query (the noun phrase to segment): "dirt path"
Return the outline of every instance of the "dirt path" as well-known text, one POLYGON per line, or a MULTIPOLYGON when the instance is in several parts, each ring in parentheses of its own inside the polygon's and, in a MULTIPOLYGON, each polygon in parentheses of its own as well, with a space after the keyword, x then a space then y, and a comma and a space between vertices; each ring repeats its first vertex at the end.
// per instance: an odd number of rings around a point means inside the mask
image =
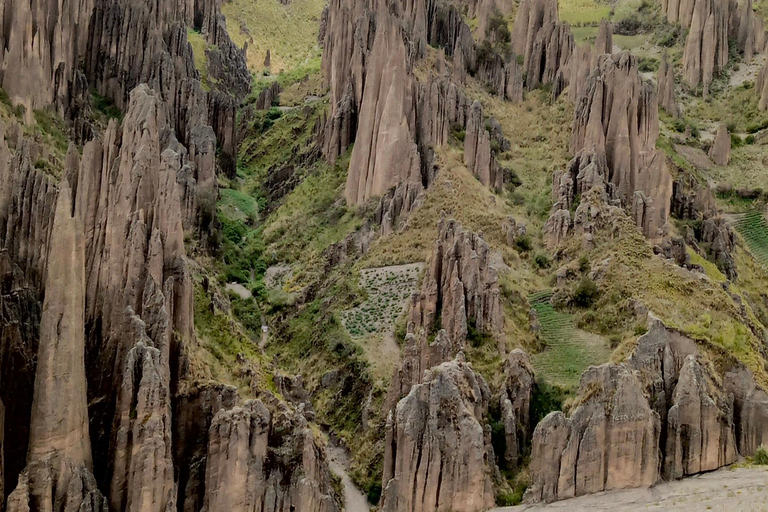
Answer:
POLYGON ((688 512, 720 511, 735 512, 768 512, 768 468, 752 468, 750 469, 726 469, 674 482, 664 483, 650 489, 637 489, 602 493, 566 500, 548 505, 522 506, 493 509, 489 512, 603 512, 665 511, 688 512))
POLYGON ((329 439, 328 449, 329 465, 332 472, 341 477, 344 491, 344 512, 371 512, 365 495, 354 485, 346 470, 349 465, 348 456, 344 449, 336 445, 329 439))

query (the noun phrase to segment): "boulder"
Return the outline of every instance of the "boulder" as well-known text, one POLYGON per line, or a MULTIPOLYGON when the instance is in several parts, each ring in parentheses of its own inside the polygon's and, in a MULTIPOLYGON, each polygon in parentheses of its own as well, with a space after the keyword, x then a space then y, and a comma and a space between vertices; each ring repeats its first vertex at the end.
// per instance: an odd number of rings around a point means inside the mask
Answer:
POLYGON ((714 141, 709 151, 709 157, 717 166, 726 166, 730 163, 731 149, 731 138, 727 127, 723 123, 718 129, 718 131, 714 141))

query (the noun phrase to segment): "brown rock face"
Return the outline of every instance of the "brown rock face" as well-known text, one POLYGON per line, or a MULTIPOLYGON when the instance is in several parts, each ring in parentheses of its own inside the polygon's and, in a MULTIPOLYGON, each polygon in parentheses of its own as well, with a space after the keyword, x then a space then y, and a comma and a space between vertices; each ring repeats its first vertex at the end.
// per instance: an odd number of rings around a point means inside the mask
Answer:
POLYGON ((766 395, 754 382, 753 376, 739 364, 727 371, 724 380, 712 374, 711 365, 705 363, 695 341, 666 327, 652 316, 649 332, 640 338, 632 356, 620 365, 609 364, 588 370, 582 377, 581 388, 582 401, 569 418, 558 412, 550 414, 537 426, 533 436, 531 469, 533 484, 526 497, 530 501, 551 501, 609 489, 650 486, 663 477, 673 479, 719 468, 732 463, 741 455, 750 455, 765 435, 762 419, 765 413, 766 395))
POLYGON ((442 218, 438 226, 438 234, 427 274, 424 279, 420 296, 412 302, 410 321, 415 329, 431 330, 435 325, 440 325, 447 333, 452 342, 462 347, 467 338, 468 324, 472 324, 477 331, 490 334, 499 334, 504 328, 497 271, 491 262, 491 253, 488 244, 478 235, 464 231, 460 223, 442 218))
POLYGON ((718 130, 715 140, 709 151, 709 158, 717 165, 722 166, 726 166, 730 163, 731 149, 731 139, 729 131, 725 125, 721 125, 718 130))
POLYGON ((752 454, 762 445, 768 443, 768 394, 755 383, 754 377, 748 369, 738 366, 725 374, 724 385, 726 390, 734 395, 734 421, 736 425, 736 440, 740 454, 752 454))
POLYGON ((81 510, 107 510, 106 500, 101 496, 91 472, 92 466, 86 391, 84 316, 85 302, 85 250, 82 209, 73 205, 73 194, 66 179, 58 195, 50 243, 57 249, 50 254, 46 280, 46 296, 43 307, 33 403, 32 408, 27 468, 9 499, 8 511, 12 512, 26 510, 75 512, 81 510))
MULTIPOLYGON (((325 36, 323 66, 326 84, 330 88, 331 108, 322 134, 325 157, 332 162, 354 142, 345 194, 348 204, 359 205, 376 196, 383 199, 378 209, 387 210, 385 230, 396 229, 401 218, 410 211, 421 191, 430 185, 434 178, 433 148, 448 142, 452 126, 456 124, 485 140, 479 151, 476 144, 466 163, 487 186, 498 186, 502 175, 490 149, 490 142, 479 122, 471 128, 467 126, 470 105, 459 88, 446 77, 451 74, 460 83, 467 69, 476 70, 477 62, 473 40, 468 27, 454 5, 444 4, 426 6, 423 0, 412 2, 395 2, 389 7, 366 1, 337 0, 330 3, 325 20, 325 36), (452 72, 447 71, 444 59, 438 59, 437 75, 420 83, 412 71, 415 62, 423 57, 427 40, 453 59, 452 72), (391 193, 406 200, 392 202, 391 193)), ((515 61, 493 61, 483 62, 480 74, 497 89, 498 94, 517 100, 522 98, 522 73, 515 61)))
POLYGON ((576 153, 583 149, 593 151, 598 155, 605 155, 608 173, 605 180, 608 187, 609 197, 619 200, 623 207, 631 212, 639 228, 650 238, 657 238, 663 230, 669 214, 669 206, 672 193, 672 178, 666 167, 663 154, 655 148, 659 130, 658 109, 656 95, 652 85, 641 80, 638 72, 636 58, 628 53, 599 56, 597 67, 590 76, 583 94, 576 107, 571 149, 576 153))
POLYGON ((590 75, 596 66, 598 57, 604 54, 611 54, 613 51, 613 26, 604 19, 600 25, 597 37, 593 48, 591 44, 585 43, 580 46, 575 47, 570 62, 570 86, 569 97, 573 103, 577 103, 584 91, 585 86, 590 75))
POLYGON ((359 125, 354 149, 351 156, 350 167, 345 193, 348 204, 359 205, 376 196, 381 196, 393 186, 402 182, 421 183, 420 159, 413 132, 415 126, 413 86, 407 70, 406 51, 402 35, 394 17, 381 11, 377 20, 378 25, 372 50, 368 56, 369 62, 359 117, 359 125))
POLYGON ((512 49, 515 54, 525 57, 523 67, 525 71, 527 88, 532 89, 542 84, 554 84, 559 81, 567 84, 570 80, 569 64, 574 47, 574 40, 568 23, 559 23, 557 0, 521 0, 512 31, 512 49))
POLYGON ((715 75, 722 71, 728 63, 728 38, 735 40, 746 61, 750 61, 755 53, 761 52, 765 49, 766 41, 764 22, 758 19, 753 10, 752 0, 744 0, 741 4, 736 0, 661 0, 662 10, 670 23, 677 23, 689 30, 683 58, 684 71, 683 80, 690 88, 703 87, 704 96, 708 95, 709 87, 715 75))
POLYGON ((332 496, 330 474, 324 454, 301 411, 295 412, 284 409, 272 415, 261 401, 255 400, 228 411, 221 411, 214 418, 210 429, 206 471, 206 494, 202 512, 225 510, 236 512, 289 512, 293 511, 322 512, 336 512, 338 508, 332 496))
POLYGON ((499 401, 499 408, 504 426, 505 440, 504 463, 507 470, 514 470, 519 466, 523 452, 530 439, 530 407, 533 396, 534 380, 533 368, 527 355, 522 351, 517 349, 511 352, 504 365, 504 374, 505 380, 502 386, 499 401))
POLYGON ((483 418, 487 412, 490 392, 486 383, 461 356, 455 361, 445 363, 428 372, 422 384, 414 386, 387 421, 383 487, 381 510, 387 512, 435 512, 440 511, 479 512, 495 505, 491 475, 495 468, 493 464, 493 451, 486 439, 483 418))
POLYGON ((718 403, 719 397, 709 390, 715 386, 701 362, 693 355, 688 355, 680 371, 673 397, 673 404, 667 415, 667 446, 665 451, 664 474, 667 478, 678 478, 716 469, 735 462, 738 456, 734 434, 732 410, 729 403, 718 403))
POLYGON ((667 53, 665 52, 659 69, 658 86, 658 90, 659 106, 665 110, 670 115, 676 118, 680 117, 680 111, 676 102, 675 91, 675 79, 674 70, 668 61, 667 53))

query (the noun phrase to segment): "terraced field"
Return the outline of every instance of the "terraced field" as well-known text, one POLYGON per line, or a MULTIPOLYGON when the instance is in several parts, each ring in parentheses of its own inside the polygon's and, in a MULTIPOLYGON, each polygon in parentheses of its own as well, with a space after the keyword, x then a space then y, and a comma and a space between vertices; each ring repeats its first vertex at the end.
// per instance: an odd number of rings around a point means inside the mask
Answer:
POLYGON ((751 210, 753 211, 738 215, 735 219, 734 225, 746 242, 754 257, 763 265, 768 267, 768 222, 766 222, 765 215, 760 210, 751 210))
POLYGON ((532 362, 536 373, 549 382, 567 388, 574 388, 578 386, 582 372, 591 365, 601 365, 609 360, 611 351, 606 340, 599 336, 577 329, 574 325, 574 319, 572 315, 556 311, 550 302, 553 292, 549 289, 529 296, 531 307, 536 311, 541 329, 541 336, 547 346, 545 350, 532 356, 532 362))

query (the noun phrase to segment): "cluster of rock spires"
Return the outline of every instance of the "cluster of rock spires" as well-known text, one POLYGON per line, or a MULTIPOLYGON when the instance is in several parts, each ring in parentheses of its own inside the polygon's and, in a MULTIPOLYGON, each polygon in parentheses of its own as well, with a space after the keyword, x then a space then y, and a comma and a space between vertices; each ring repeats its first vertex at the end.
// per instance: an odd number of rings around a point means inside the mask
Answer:
POLYGON ((103 0, 64 2, 21 2, 0 3, 5 22, 0 30, 0 84, 14 103, 24 105, 29 123, 34 109, 54 108, 70 123, 75 140, 85 143, 81 154, 71 146, 60 182, 33 167, 39 149, 12 120, 0 136, 0 312, 0 511, 102 511, 237 510, 334 512, 338 509, 322 444, 309 426, 302 406, 289 406, 268 394, 237 409, 237 390, 218 384, 190 385, 203 374, 189 356, 195 351, 193 285, 184 250, 184 231, 195 226, 204 194, 215 199, 217 172, 233 173, 237 145, 235 118, 238 101, 251 87, 242 52, 229 41, 218 1, 174 2, 103 0), (204 91, 186 36, 188 27, 201 31, 210 46, 205 54, 216 88, 204 91), (112 101, 125 115, 121 124, 113 120, 102 134, 91 121, 91 89, 112 101))
POLYGON ((709 87, 714 77, 727 66, 729 56, 729 39, 734 40, 745 61, 749 62, 755 54, 765 50, 767 41, 764 23, 754 12, 752 0, 727 0, 723 1, 709 0, 661 0, 662 10, 669 23, 679 24, 688 31, 683 60, 683 80, 692 90, 702 85, 704 96, 708 95, 709 87))
POLYGON ((533 435, 531 461, 532 485, 525 498, 531 501, 553 501, 606 490, 651 486, 663 479, 674 479, 716 469, 735 462, 739 455, 748 456, 768 437, 768 429, 764 420, 768 404, 768 395, 756 385, 751 373, 739 363, 728 363, 723 375, 716 375, 697 342, 664 326, 659 320, 651 318, 649 332, 640 338, 633 354, 626 362, 590 368, 581 378, 581 401, 568 418, 559 412, 550 413, 537 427, 533 435))
POLYGON ((5 511, 101 511, 238 510, 334 512, 338 510, 322 445, 308 425, 303 408, 286 405, 265 392, 262 399, 235 409, 237 390, 216 384, 189 391, 191 381, 204 375, 190 359, 197 345, 194 332, 193 284, 184 250, 185 174, 193 157, 176 138, 170 109, 160 93, 143 84, 132 90, 122 124, 112 121, 105 132, 86 144, 81 155, 71 146, 65 172, 59 184, 31 165, 32 142, 6 136, 0 142, 0 224, 3 233, 0 344, 3 366, 0 376, 0 401, 3 405, 4 493, 5 511))
POLYGON ((110 0, 77 0, 61 2, 34 2, 23 0, 4 6, 4 28, 0 33, 0 43, 5 50, 0 57, 0 83, 13 103, 24 105, 28 122, 33 122, 32 110, 53 106, 71 125, 76 141, 85 142, 94 137, 96 128, 91 122, 91 89, 111 101, 122 111, 126 111, 131 91, 140 84, 147 84, 158 93, 169 108, 170 127, 190 154, 190 166, 184 173, 188 186, 198 189, 189 199, 192 203, 185 217, 185 226, 193 225, 197 216, 196 195, 215 195, 217 170, 230 175, 234 174, 237 146, 235 119, 238 100, 250 90, 250 79, 243 54, 229 39, 218 0, 195 2, 174 2, 110 0), (203 33, 211 47, 207 52, 211 76, 216 80, 216 89, 209 91, 203 89, 187 37, 187 27, 193 27, 203 33))
MULTIPOLYGON (((656 146, 659 130, 657 99, 654 87, 640 77, 635 56, 625 53, 600 55, 576 105, 571 148, 576 156, 566 171, 555 173, 553 185, 553 213, 546 227, 550 245, 555 246, 567 236, 575 219, 571 219, 570 210, 580 205, 575 204, 577 197, 582 197, 595 188, 610 201, 629 211, 636 224, 648 238, 657 239, 663 235, 669 213, 673 187, 672 177, 667 168, 664 155, 656 146)), ((576 217, 582 219, 586 211, 576 208, 576 217)))
MULTIPOLYGON (((466 347, 469 323, 480 332, 500 339, 503 323, 497 276, 490 249, 481 236, 464 231, 456 221, 441 219, 438 229, 439 233, 422 288, 412 299, 402 364, 393 377, 385 406, 389 414, 386 425, 385 454, 381 510, 390 512, 451 510, 469 512, 487 509, 494 505, 495 487, 500 481, 497 464, 511 468, 517 467, 530 433, 530 406, 533 389, 533 371, 527 356, 518 349, 509 354, 504 368, 505 381, 492 393, 487 383, 465 360, 463 351, 466 347), (504 423, 505 453, 494 453, 486 421, 491 406, 499 410, 504 423)), ((504 354, 503 342, 499 349, 504 354)))
MULTIPOLYGON (((522 100, 522 72, 515 58, 506 59, 494 53, 479 63, 471 32, 454 5, 447 3, 428 4, 423 0, 412 2, 395 2, 390 6, 344 0, 333 0, 324 15, 324 40, 323 69, 331 105, 322 136, 325 157, 333 162, 354 142, 345 194, 348 204, 359 205, 374 197, 383 197, 380 209, 386 210, 387 227, 397 227, 397 219, 414 207, 420 193, 434 181, 433 149, 449 142, 453 128, 465 131, 465 164, 484 185, 494 188, 503 187, 505 172, 498 164, 492 141, 495 136, 487 130, 482 105, 467 100, 460 87, 466 71, 476 72, 501 95, 513 101, 522 100), (435 74, 421 83, 412 71, 416 63, 425 56, 428 43, 440 48, 440 52, 452 58, 452 72, 440 57, 435 74)), ((531 38, 542 29, 532 20, 531 38)))

